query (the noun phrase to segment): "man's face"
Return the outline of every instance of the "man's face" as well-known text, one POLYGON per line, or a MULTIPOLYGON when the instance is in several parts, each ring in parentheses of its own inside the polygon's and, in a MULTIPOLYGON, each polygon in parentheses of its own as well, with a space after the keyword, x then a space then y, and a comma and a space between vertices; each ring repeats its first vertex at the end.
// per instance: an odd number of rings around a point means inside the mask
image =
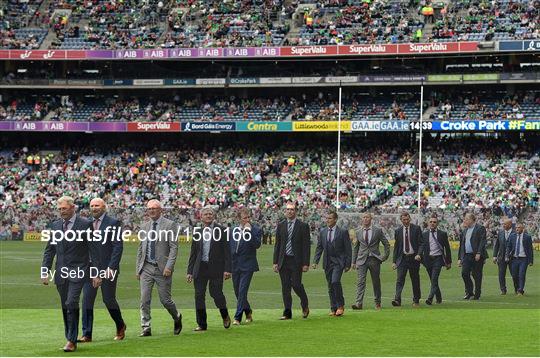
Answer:
POLYGON ((102 216, 105 211, 105 205, 104 201, 96 199, 93 199, 90 203, 90 207, 91 215, 96 219, 102 216))
POLYGON ((364 227, 370 227, 371 225, 372 219, 371 215, 367 215, 367 214, 362 216, 362 223, 364 227))
POLYGON ((328 226, 328 227, 332 227, 336 225, 337 220, 334 215, 329 213, 330 214, 326 214, 326 222, 328 226))
POLYGON ((65 201, 58 203, 57 208, 59 212, 60 216, 63 220, 67 220, 71 218, 74 215, 75 211, 75 205, 69 203, 65 201))
POLYGON ((510 220, 506 220, 503 222, 503 226, 504 230, 508 231, 509 230, 512 228, 512 222, 510 220))
POLYGON ((146 208, 149 217, 154 221, 156 221, 159 219, 161 215, 162 209, 158 203, 152 202, 147 205, 147 210, 146 208))
POLYGON ((211 225, 214 220, 214 215, 213 211, 209 210, 206 210, 202 212, 201 217, 203 224, 207 225, 207 226, 211 225))
POLYGON ((524 231, 524 226, 523 224, 519 224, 516 226, 516 230, 518 234, 522 234, 524 231))
POLYGON ((439 221, 435 218, 430 218, 429 222, 429 226, 430 230, 437 230, 438 222, 439 221))
POLYGON ((470 216, 465 216, 464 219, 464 223, 465 227, 469 228, 472 227, 473 223, 473 221, 470 216))
POLYGON ((400 219, 404 227, 405 226, 409 226, 411 220, 410 215, 406 214, 402 215, 401 215, 400 219))
POLYGON ((288 204, 286 205, 285 214, 286 218, 290 220, 294 219, 296 216, 296 207, 292 204, 288 204))
POLYGON ((251 218, 250 217, 247 213, 242 213, 240 216, 240 221, 242 225, 245 225, 249 223, 251 218))

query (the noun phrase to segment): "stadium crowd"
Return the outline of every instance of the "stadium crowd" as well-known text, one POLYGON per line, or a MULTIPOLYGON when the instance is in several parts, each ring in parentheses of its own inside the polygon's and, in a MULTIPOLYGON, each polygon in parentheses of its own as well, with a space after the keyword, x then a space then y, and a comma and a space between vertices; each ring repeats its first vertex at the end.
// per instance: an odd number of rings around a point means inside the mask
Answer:
MULTIPOLYGON (((90 199, 97 195, 103 197, 128 226, 136 226, 144 214, 141 203, 157 196, 182 225, 192 225, 197 219, 197 209, 210 205, 219 208, 222 222, 232 224, 236 207, 246 206, 254 210, 258 221, 269 231, 279 218, 282 203, 290 200, 298 202, 303 215, 314 231, 320 226, 323 209, 335 204, 336 153, 334 149, 308 147, 291 150, 276 148, 267 151, 248 148, 219 147, 202 149, 186 148, 168 151, 162 151, 130 147, 120 147, 116 150, 80 149, 69 148, 56 151, 32 151, 25 148, 3 152, 0 158, 0 199, 3 224, 17 224, 24 232, 39 229, 54 215, 54 200, 66 192, 74 195, 80 208, 87 209, 90 199)), ((489 141, 470 142, 441 140, 439 144, 427 148, 424 162, 421 209, 423 213, 434 211, 441 213, 443 225, 452 235, 458 232, 460 214, 470 209, 481 213, 488 231, 497 229, 499 218, 504 215, 512 217, 538 212, 540 177, 539 148, 508 144, 495 146, 489 141)), ((348 212, 352 228, 359 223, 358 215, 365 210, 372 210, 390 223, 396 220, 400 209, 416 210, 417 188, 416 153, 401 148, 348 146, 343 152, 341 159, 340 211, 348 212)))

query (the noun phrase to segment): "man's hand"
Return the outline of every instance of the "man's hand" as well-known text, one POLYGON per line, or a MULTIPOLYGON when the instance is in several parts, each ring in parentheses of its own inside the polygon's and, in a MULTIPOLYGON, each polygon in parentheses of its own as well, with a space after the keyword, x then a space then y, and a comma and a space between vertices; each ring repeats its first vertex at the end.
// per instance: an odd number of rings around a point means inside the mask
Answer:
POLYGON ((478 261, 476 262, 480 261, 480 257, 481 259, 480 254, 476 254, 475 257, 475 261, 478 261))
POLYGON ((344 272, 348 272, 350 269, 350 268, 348 265, 346 268, 345 266, 344 272))
POLYGON ((230 278, 231 277, 231 273, 227 272, 224 272, 224 280, 226 280, 230 278))
POLYGON ((357 269, 356 264, 352 264, 351 268, 354 270, 356 270, 357 269))
POLYGON ((416 261, 421 261, 421 256, 420 255, 416 255, 415 258, 416 261))
POLYGON ((168 277, 172 275, 172 271, 170 269, 166 268, 165 268, 163 272, 163 276, 166 277, 168 277))
POLYGON ((92 281, 92 286, 95 288, 99 287, 102 283, 102 279, 100 278, 93 278, 92 281))
POLYGON ((533 263, 530 263, 529 266, 533 266, 533 263))
POLYGON ((42 278, 41 281, 43 285, 47 285, 49 284, 49 280, 47 276, 46 278, 42 278))
POLYGON ((392 269, 395 270, 397 269, 397 266, 394 262, 392 265, 392 269))
POLYGON ((273 264, 273 270, 276 274, 278 271, 278 265, 277 264, 273 264))
POLYGON ((446 267, 447 270, 451 269, 451 264, 447 264, 446 267))
POLYGON ((462 261, 460 260, 458 260, 458 267, 462 267, 462 261))
POLYGON ((138 274, 136 274, 136 279, 139 280, 140 280, 140 275, 138 274))
POLYGON ((106 270, 106 279, 111 280, 112 280, 115 275, 115 270, 112 269, 108 267, 106 270))
POLYGON ((191 283, 193 280, 193 275, 189 274, 187 274, 186 279, 188 283, 191 283))
POLYGON ((312 263, 312 269, 317 269, 317 267, 318 265, 314 263, 313 265, 312 263))
POLYGON ((497 257, 494 257, 493 259, 493 263, 496 264, 497 264, 497 257))
POLYGON ((302 267, 302 272, 308 272, 309 268, 309 265, 306 265, 302 267))

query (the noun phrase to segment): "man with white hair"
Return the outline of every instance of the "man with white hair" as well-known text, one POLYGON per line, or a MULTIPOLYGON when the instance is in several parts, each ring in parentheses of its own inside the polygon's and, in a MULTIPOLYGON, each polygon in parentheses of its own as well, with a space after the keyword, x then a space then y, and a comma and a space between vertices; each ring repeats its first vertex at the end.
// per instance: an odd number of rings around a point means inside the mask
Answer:
MULTIPOLYGON (((103 301, 108 311, 116 326, 116 335, 113 340, 123 340, 125 336, 126 325, 122 317, 121 312, 116 297, 116 291, 121 257, 123 250, 123 242, 121 237, 115 234, 121 230, 122 223, 117 219, 107 214, 107 207, 105 201, 100 198, 95 198, 90 201, 90 211, 92 216, 94 237, 98 235, 97 247, 100 257, 100 266, 97 268, 106 272, 107 276, 102 282, 101 289, 103 301)), ((78 341, 81 342, 92 342, 94 304, 97 293, 97 289, 92 286, 88 279, 83 288, 82 336, 78 341)))
POLYGON ((163 206, 158 200, 152 199, 147 204, 146 208, 149 219, 141 225, 139 236, 140 242, 137 253, 136 270, 136 278, 140 280, 141 300, 140 306, 141 314, 141 337, 151 336, 151 319, 150 310, 153 285, 156 284, 160 300, 173 319, 174 323, 174 335, 180 334, 182 327, 182 315, 178 312, 174 301, 171 296, 172 276, 177 256, 178 246, 178 224, 162 216, 163 206))
MULTIPOLYGON (((57 200, 57 208, 61 217, 50 224, 49 229, 64 233, 60 240, 49 240, 46 246, 42 263, 42 268, 46 268, 50 272, 54 258, 56 257, 54 280, 60 296, 67 344, 62 348, 66 352, 74 352, 77 347, 79 312, 79 302, 84 283, 89 278, 90 264, 90 258, 95 265, 99 263, 99 254, 95 245, 89 241, 88 233, 92 228, 92 222, 76 214, 76 208, 73 197, 63 196, 57 200), (77 275, 64 275, 66 271, 77 275), (77 240, 79 235, 83 240, 77 240)), ((94 287, 98 287, 101 283, 101 278, 95 278, 91 280, 94 287)), ((44 285, 48 285, 50 278, 46 277, 41 279, 44 285)))
POLYGON ((486 228, 476 222, 476 216, 470 212, 465 214, 463 223, 464 229, 461 233, 460 238, 460 244, 458 254, 458 266, 462 267, 462 276, 465 287, 465 294, 464 299, 468 299, 479 300, 481 293, 481 289, 483 274, 483 268, 485 261, 488 257, 486 246, 486 228), (474 286, 471 279, 471 275, 474 280, 474 286))
POLYGON ((505 259, 506 249, 506 245, 508 241, 512 236, 516 234, 513 227, 512 219, 506 217, 503 221, 502 225, 502 229, 498 231, 498 234, 494 241, 493 262, 498 265, 498 270, 499 284, 501 292, 501 295, 506 295, 507 291, 506 282, 506 273, 508 265, 505 259))

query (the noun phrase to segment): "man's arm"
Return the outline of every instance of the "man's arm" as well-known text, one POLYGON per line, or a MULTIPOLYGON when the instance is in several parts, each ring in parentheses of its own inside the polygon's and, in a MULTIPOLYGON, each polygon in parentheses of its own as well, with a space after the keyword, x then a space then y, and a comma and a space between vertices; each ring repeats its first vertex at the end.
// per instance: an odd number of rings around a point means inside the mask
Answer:
MULTIPOLYGON (((112 240, 112 251, 110 260, 107 267, 116 270, 119 268, 121 258, 123 251, 123 242, 121 234, 118 241, 115 237, 111 238, 112 240)), ((122 223, 118 220, 116 220, 113 226, 122 233, 122 223)))
POLYGON ((386 237, 384 233, 381 228, 380 233, 381 237, 380 241, 382 242, 384 249, 384 255, 382 258, 382 260, 383 262, 387 260, 390 254, 390 246, 389 241, 386 237))
MULTIPOLYGON (((493 252, 493 256, 494 260, 498 256, 500 247, 499 237, 499 233, 498 233, 495 238, 495 240, 493 252)), ((503 247, 502 249, 504 249, 503 247)))
POLYGON ((303 250, 302 248, 303 255, 302 262, 303 266, 309 266, 310 262, 310 248, 311 250, 310 231, 308 223, 304 223, 304 227, 303 231, 302 240, 303 250))
POLYGON ((178 237, 176 237, 176 235, 178 231, 178 224, 174 221, 170 226, 170 230, 172 230, 173 234, 173 236, 171 240, 167 240, 167 241, 169 248, 169 252, 167 261, 166 266, 165 268, 171 270, 169 271, 173 271, 177 256, 178 250, 178 237))
POLYGON ((317 244, 314 256, 313 264, 316 265, 318 265, 323 251, 322 238, 321 240, 322 234, 322 229, 319 233, 319 237, 317 241, 317 244))
POLYGON ((274 251, 273 260, 273 264, 276 265, 278 264, 281 245, 280 226, 279 224, 278 224, 276 229, 275 238, 274 251))
POLYGON ((443 236, 442 237, 444 248, 446 251, 446 264, 451 264, 452 262, 452 254, 451 249, 449 243, 448 234, 445 232, 443 232, 443 236))
POLYGON ((345 269, 349 269, 351 265, 352 255, 352 245, 349 234, 349 230, 343 229, 344 233, 343 240, 344 240, 345 252, 345 269))

